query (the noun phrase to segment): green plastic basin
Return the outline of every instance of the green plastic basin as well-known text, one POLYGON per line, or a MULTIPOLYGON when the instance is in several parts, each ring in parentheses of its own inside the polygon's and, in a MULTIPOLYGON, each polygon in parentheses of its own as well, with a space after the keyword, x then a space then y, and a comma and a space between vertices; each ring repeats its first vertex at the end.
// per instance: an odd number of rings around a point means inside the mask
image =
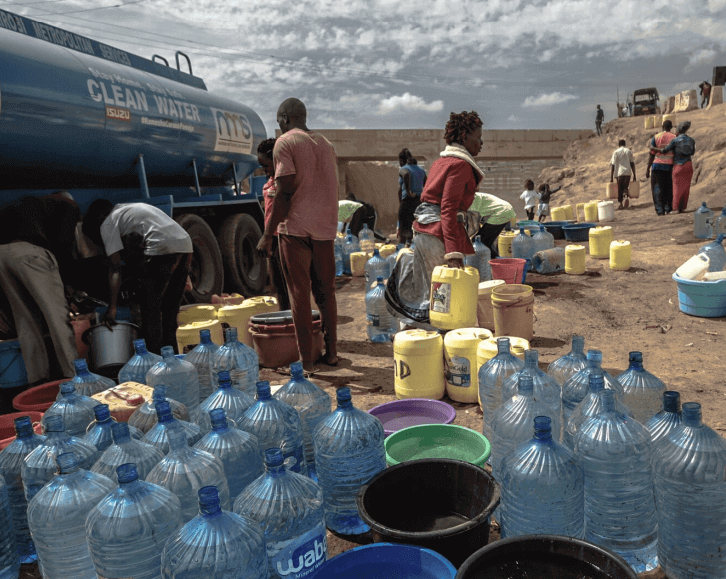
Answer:
POLYGON ((465 461, 483 468, 491 453, 491 443, 481 434, 468 428, 451 424, 428 424, 413 426, 399 430, 385 439, 386 460, 388 466, 393 466, 406 461, 422 459, 452 459, 465 461))

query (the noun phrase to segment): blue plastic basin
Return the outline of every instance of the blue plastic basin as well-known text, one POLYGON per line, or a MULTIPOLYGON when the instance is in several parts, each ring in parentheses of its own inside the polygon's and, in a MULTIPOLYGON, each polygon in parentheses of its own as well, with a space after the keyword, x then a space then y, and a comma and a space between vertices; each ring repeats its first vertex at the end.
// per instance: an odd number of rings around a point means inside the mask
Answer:
POLYGON ((685 279, 674 273, 672 277, 677 284, 679 305, 680 311, 692 316, 703 317, 726 317, 726 279, 711 281, 694 281, 685 279))
POLYGON ((384 578, 407 579, 454 579, 457 571, 448 560, 436 552, 415 546, 386 543, 377 543, 352 549, 339 554, 323 564, 313 576, 313 579, 361 579, 384 578))
POLYGON ((581 223, 577 224, 569 224, 562 226, 566 241, 588 241, 589 235, 589 229, 596 227, 597 223, 581 223))
POLYGON ((566 221, 546 221, 542 223, 542 224, 548 232, 552 234, 555 239, 565 239, 564 235, 563 226, 570 224, 570 222, 566 221))
POLYGON ((22 355, 19 342, 15 339, 10 341, 0 342, 0 388, 11 388, 27 385, 27 378, 26 367, 22 355))

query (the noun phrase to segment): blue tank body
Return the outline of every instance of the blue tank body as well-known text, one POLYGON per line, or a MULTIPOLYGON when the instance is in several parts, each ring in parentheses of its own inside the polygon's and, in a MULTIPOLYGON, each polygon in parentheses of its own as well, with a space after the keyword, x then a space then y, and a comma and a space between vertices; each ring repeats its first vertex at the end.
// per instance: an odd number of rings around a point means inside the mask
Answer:
POLYGON ((232 188, 235 174, 239 182, 257 168, 256 147, 267 135, 260 117, 247 106, 210 94, 201 78, 53 26, 0 10, 0 151, 2 201, 59 189, 71 189, 83 212, 102 190, 103 196, 117 203, 147 199, 141 166, 152 198, 173 195, 173 202, 210 202, 241 201, 232 188))

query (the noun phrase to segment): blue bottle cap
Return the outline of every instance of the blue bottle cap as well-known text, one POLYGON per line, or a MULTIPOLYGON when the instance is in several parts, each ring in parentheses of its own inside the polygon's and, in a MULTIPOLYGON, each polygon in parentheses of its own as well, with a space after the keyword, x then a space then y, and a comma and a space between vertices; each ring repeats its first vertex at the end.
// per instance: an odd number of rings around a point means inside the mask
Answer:
POLYGON ((100 423, 104 423, 110 420, 111 416, 108 404, 98 404, 93 409, 96 421, 100 423))
POLYGON ((137 468, 135 463, 126 463, 118 466, 116 470, 119 484, 123 484, 132 482, 138 479, 138 475, 137 468))

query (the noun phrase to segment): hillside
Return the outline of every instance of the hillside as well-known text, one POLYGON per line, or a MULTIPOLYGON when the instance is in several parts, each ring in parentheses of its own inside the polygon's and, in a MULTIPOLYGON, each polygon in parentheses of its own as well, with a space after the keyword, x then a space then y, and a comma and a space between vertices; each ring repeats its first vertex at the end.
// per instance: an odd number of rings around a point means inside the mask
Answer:
MULTIPOLYGON (((644 117, 615 119, 603 126, 603 134, 600 138, 594 133, 588 138, 574 141, 565 152, 563 167, 554 167, 543 170, 536 183, 548 182, 551 187, 563 186, 566 197, 554 196, 552 205, 556 206, 571 202, 576 203, 605 198, 605 184, 609 181, 611 156, 621 138, 625 139, 635 156, 636 174, 641 185, 641 202, 648 202, 652 205, 649 182, 645 178, 645 171, 648 154, 646 144, 655 133, 661 130, 644 129, 644 117)), ((699 110, 676 114, 676 124, 688 119, 692 123, 688 134, 696 140, 696 153, 693 158, 694 172, 688 210, 692 211, 705 200, 710 208, 721 208, 724 204, 724 182, 726 167, 726 105, 719 105, 709 110, 699 110)))

